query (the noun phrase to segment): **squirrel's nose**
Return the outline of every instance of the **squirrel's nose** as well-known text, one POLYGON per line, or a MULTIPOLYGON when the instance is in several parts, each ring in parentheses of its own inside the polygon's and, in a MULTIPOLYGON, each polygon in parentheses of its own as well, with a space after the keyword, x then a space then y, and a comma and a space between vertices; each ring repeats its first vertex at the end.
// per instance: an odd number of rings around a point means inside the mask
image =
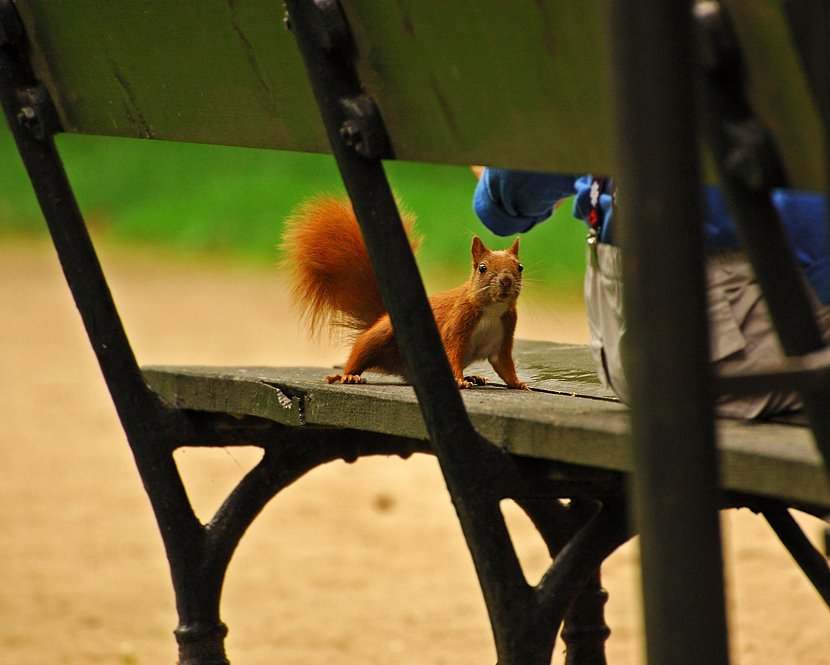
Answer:
POLYGON ((507 274, 499 276, 499 282, 500 286, 507 288, 511 287, 513 284, 513 277, 507 274))

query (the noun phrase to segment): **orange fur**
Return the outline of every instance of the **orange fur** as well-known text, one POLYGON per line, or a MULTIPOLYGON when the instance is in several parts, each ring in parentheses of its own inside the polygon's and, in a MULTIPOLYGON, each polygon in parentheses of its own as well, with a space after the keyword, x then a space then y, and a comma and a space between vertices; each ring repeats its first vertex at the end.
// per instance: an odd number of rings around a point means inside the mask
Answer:
MULTIPOLYGON (((381 301, 362 237, 350 203, 344 199, 318 197, 302 205, 291 217, 282 245, 285 255, 283 264, 289 272, 293 297, 308 318, 312 331, 317 332, 325 326, 345 325, 358 331, 342 375, 336 374, 325 378, 330 382, 363 383, 362 373, 369 369, 395 375, 405 374, 390 320, 381 301)), ((521 289, 521 265, 518 260, 518 238, 507 251, 490 251, 476 236, 471 246, 472 270, 470 280, 458 287, 432 296, 429 300, 457 384, 463 389, 485 383, 481 377, 464 377, 463 369, 475 360, 488 359, 508 387, 527 390, 527 386, 517 377, 512 351, 516 320, 516 300, 521 289)), ((414 250, 420 242, 413 237, 414 218, 408 215, 403 218, 414 250)))
MULTIPOLYGON (((318 196, 301 204, 286 221, 286 229, 281 246, 283 253, 282 267, 290 274, 292 297, 306 319, 313 335, 343 327, 360 331, 367 328, 384 314, 385 310, 351 203, 347 197, 318 196)), ((414 232, 415 218, 404 212, 401 216, 413 250, 417 251, 420 241, 414 232)))

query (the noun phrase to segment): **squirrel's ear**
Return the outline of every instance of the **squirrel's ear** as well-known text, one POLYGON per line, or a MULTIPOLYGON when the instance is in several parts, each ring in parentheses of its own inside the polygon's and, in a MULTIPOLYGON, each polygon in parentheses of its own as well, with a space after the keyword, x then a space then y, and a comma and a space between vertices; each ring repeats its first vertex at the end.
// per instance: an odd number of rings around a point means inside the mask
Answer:
POLYGON ((519 249, 519 244, 520 240, 518 236, 514 241, 512 245, 507 251, 517 257, 518 257, 519 249))
POLYGON ((488 248, 484 244, 478 236, 474 236, 472 241, 471 252, 473 259, 473 264, 477 265, 484 254, 489 252, 488 248))

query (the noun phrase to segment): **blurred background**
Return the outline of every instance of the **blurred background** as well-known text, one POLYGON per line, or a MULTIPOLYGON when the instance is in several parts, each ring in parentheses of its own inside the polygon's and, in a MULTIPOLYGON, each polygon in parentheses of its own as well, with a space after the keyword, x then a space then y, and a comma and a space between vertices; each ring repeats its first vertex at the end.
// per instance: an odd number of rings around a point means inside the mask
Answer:
MULTIPOLYGON (((321 192, 344 192, 333 158, 328 155, 280 152, 229 147, 68 135, 56 139, 74 189, 95 239, 127 246, 161 246, 188 255, 219 254, 236 261, 273 268, 279 261, 278 243, 283 221, 300 200, 321 192)), ((506 246, 507 241, 491 235, 472 213, 471 202, 475 179, 468 168, 392 162, 386 165, 391 185, 404 205, 416 215, 425 241, 418 261, 427 276, 442 288, 466 277, 470 236, 478 234, 492 247, 506 246)), ((531 292, 571 299, 578 291, 582 272, 584 229, 570 215, 570 205, 562 205, 552 219, 526 235, 521 251, 531 292)), ((46 234, 45 226, 7 128, 0 128, 0 239, 46 234)))

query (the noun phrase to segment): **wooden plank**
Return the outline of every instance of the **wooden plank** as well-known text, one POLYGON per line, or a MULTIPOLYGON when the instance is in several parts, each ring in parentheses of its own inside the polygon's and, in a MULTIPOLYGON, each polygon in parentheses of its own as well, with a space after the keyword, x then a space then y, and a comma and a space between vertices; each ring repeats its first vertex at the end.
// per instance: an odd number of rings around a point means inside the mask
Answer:
MULTIPOLYGON (((378 3, 371 0, 344 0, 343 6, 357 43, 357 65, 368 92, 377 100, 400 159, 468 164, 505 155, 505 163, 539 169, 551 155, 565 169, 587 168, 584 160, 574 161, 572 154, 590 155, 596 169, 610 162, 609 100, 602 67, 574 68, 571 64, 607 50, 601 37, 601 3, 572 0, 526 1, 468 4, 429 0, 378 3), (598 122, 586 121, 584 110, 588 96, 598 122), (550 130, 554 122, 570 128, 565 134, 550 130)), ((201 0, 197 3, 173 3, 163 0, 25 0, 17 4, 35 46, 35 66, 57 101, 67 131, 309 151, 329 151, 292 34, 282 26, 282 5, 265 0, 201 0)))
MULTIPOLYGON (((440 0, 399 0, 393 4, 366 0, 342 0, 357 48, 356 66, 367 91, 378 103, 398 159, 459 164, 482 163, 526 169, 566 172, 614 172, 614 167, 605 2, 578 0, 521 0, 471 3, 440 0)), ((281 5, 265 0, 203 0, 185 3, 154 0, 16 0, 34 47, 33 58, 38 75, 47 83, 66 129, 71 132, 224 144, 277 149, 328 152, 328 147, 292 36, 282 27, 281 5)), ((754 100, 775 133, 794 183, 803 188, 822 188, 824 168, 820 122, 776 0, 727 0, 748 58, 754 100)))
MULTIPOLYGON (((514 350, 514 359, 523 379, 535 389, 565 395, 589 397, 614 401, 618 401, 612 390, 601 385, 591 356, 584 345, 554 344, 545 341, 519 340, 514 350)), ((486 362, 470 366, 468 373, 481 375, 496 383, 501 382, 490 365, 486 362)))
MULTIPOLYGON (((569 367, 586 367, 591 362, 587 347, 536 342, 519 344, 520 375, 529 380, 535 392, 523 393, 494 386, 463 392, 464 401, 476 428, 492 443, 521 455, 623 472, 631 471, 627 408, 605 395, 598 395, 596 388, 581 393, 578 387, 590 384, 582 375, 568 376, 569 367), (550 371, 537 380, 521 363, 521 358, 531 358, 539 365, 547 346, 550 371), (562 380, 553 377, 560 366, 566 374, 562 380)), ((417 438, 427 438, 414 393, 410 387, 387 377, 369 376, 371 383, 358 386, 327 385, 323 380, 326 368, 244 368, 154 367, 143 370, 152 388, 183 408, 222 412, 247 413, 293 425, 280 401, 269 408, 262 398, 263 390, 278 390, 299 404, 301 423, 358 429, 417 438)), ((798 505, 830 506, 830 484, 808 429, 793 425, 722 420, 718 424, 722 483, 725 488, 746 493, 780 498, 798 505)))
POLYGON ((218 368, 208 371, 190 371, 172 372, 147 370, 146 376, 151 377, 153 389, 177 407, 204 410, 240 416, 254 416, 268 419, 284 425, 297 426, 305 424, 303 413, 303 400, 261 379, 262 372, 256 369, 238 368, 227 370, 218 368), (211 380, 203 380, 207 373, 211 380))

